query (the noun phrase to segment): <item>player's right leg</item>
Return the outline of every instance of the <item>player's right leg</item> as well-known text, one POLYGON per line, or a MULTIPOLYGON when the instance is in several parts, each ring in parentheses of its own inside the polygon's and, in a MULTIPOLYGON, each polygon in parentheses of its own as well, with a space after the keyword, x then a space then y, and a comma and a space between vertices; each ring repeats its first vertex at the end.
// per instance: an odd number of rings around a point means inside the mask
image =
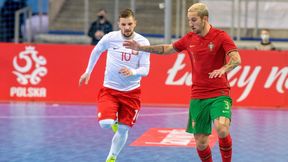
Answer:
POLYGON ((114 91, 112 90, 104 87, 99 91, 98 98, 98 114, 97 114, 100 127, 103 128, 112 128, 112 129, 115 133, 117 130, 117 117, 119 106, 118 100, 112 95, 110 91, 114 91))
POLYGON ((193 133, 195 138, 197 152, 202 162, 212 162, 212 154, 209 145, 209 138, 208 138, 211 133, 211 122, 209 104, 204 100, 194 99, 190 101, 189 118, 186 131, 189 133, 193 133))
POLYGON ((101 128, 105 128, 105 129, 113 127, 111 126, 114 125, 117 123, 114 119, 102 119, 104 120, 99 120, 99 124, 101 128))
POLYGON ((194 137, 195 139, 197 152, 202 162, 210 162, 214 161, 212 159, 212 155, 211 150, 209 146, 209 135, 205 134, 194 134, 194 137))

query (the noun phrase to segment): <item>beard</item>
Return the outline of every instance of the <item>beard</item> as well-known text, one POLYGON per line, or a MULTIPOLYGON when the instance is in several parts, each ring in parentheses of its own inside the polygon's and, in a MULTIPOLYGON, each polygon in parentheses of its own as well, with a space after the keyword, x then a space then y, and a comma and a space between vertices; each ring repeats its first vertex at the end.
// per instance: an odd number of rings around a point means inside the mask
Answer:
POLYGON ((192 30, 194 33, 199 35, 204 31, 205 27, 205 23, 206 22, 202 21, 199 26, 199 28, 192 29, 192 30))
POLYGON ((201 30, 200 29, 196 29, 192 31, 196 34, 200 34, 201 32, 201 30))
POLYGON ((125 37, 128 38, 132 36, 133 35, 133 31, 125 31, 121 34, 125 37))

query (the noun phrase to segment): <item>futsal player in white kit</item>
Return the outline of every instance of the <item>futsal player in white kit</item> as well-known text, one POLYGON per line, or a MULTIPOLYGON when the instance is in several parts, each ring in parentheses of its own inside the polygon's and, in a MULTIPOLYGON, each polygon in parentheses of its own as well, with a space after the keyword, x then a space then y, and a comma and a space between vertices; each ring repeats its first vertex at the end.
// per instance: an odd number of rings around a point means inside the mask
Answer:
POLYGON ((127 49, 122 45, 124 41, 132 39, 143 45, 150 45, 149 41, 138 33, 134 32, 134 28, 136 27, 136 21, 134 13, 129 9, 125 9, 120 14, 118 23, 120 30, 111 32, 105 35, 94 48, 91 54, 87 68, 80 78, 79 82, 80 86, 84 81, 87 85, 91 74, 91 73, 101 54, 107 49, 107 56, 105 73, 103 87, 99 92, 98 97, 98 118, 101 128, 112 128, 115 133, 111 145, 110 151, 105 162, 115 162, 117 157, 127 141, 129 129, 135 124, 140 108, 141 101, 140 100, 140 93, 141 95, 140 84, 141 78, 148 75, 150 64, 150 53, 134 51, 130 49, 127 49))

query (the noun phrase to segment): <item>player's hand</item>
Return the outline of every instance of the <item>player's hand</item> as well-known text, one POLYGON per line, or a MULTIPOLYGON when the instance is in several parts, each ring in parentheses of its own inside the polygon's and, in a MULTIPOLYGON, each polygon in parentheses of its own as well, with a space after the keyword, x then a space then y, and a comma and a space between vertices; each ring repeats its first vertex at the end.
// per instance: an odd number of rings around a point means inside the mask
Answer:
POLYGON ((221 75, 224 75, 226 73, 225 68, 221 67, 223 68, 217 69, 209 73, 207 74, 209 74, 209 78, 219 78, 223 76, 221 75))
POLYGON ((80 86, 83 84, 84 80, 86 85, 87 85, 89 81, 90 77, 90 74, 86 73, 85 73, 83 74, 82 74, 79 80, 79 86, 80 86))
POLYGON ((126 48, 138 51, 140 46, 141 45, 134 40, 127 40, 123 42, 123 46, 126 48))
POLYGON ((100 39, 104 36, 104 32, 102 31, 96 31, 95 34, 95 38, 100 39))
POLYGON ((125 76, 132 76, 133 74, 133 72, 129 69, 125 67, 124 67, 120 69, 119 73, 125 76))

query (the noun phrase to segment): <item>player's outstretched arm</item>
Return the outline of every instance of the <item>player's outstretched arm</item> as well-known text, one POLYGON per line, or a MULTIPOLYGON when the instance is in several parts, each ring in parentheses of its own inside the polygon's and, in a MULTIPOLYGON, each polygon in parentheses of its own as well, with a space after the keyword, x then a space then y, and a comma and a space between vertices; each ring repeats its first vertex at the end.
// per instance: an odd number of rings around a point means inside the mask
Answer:
POLYGON ((176 52, 177 51, 173 48, 172 44, 155 45, 149 46, 142 46, 134 40, 126 40, 128 41, 124 41, 123 45, 124 47, 138 51, 142 51, 151 53, 156 54, 160 54, 162 55, 167 54, 171 54, 176 52))

